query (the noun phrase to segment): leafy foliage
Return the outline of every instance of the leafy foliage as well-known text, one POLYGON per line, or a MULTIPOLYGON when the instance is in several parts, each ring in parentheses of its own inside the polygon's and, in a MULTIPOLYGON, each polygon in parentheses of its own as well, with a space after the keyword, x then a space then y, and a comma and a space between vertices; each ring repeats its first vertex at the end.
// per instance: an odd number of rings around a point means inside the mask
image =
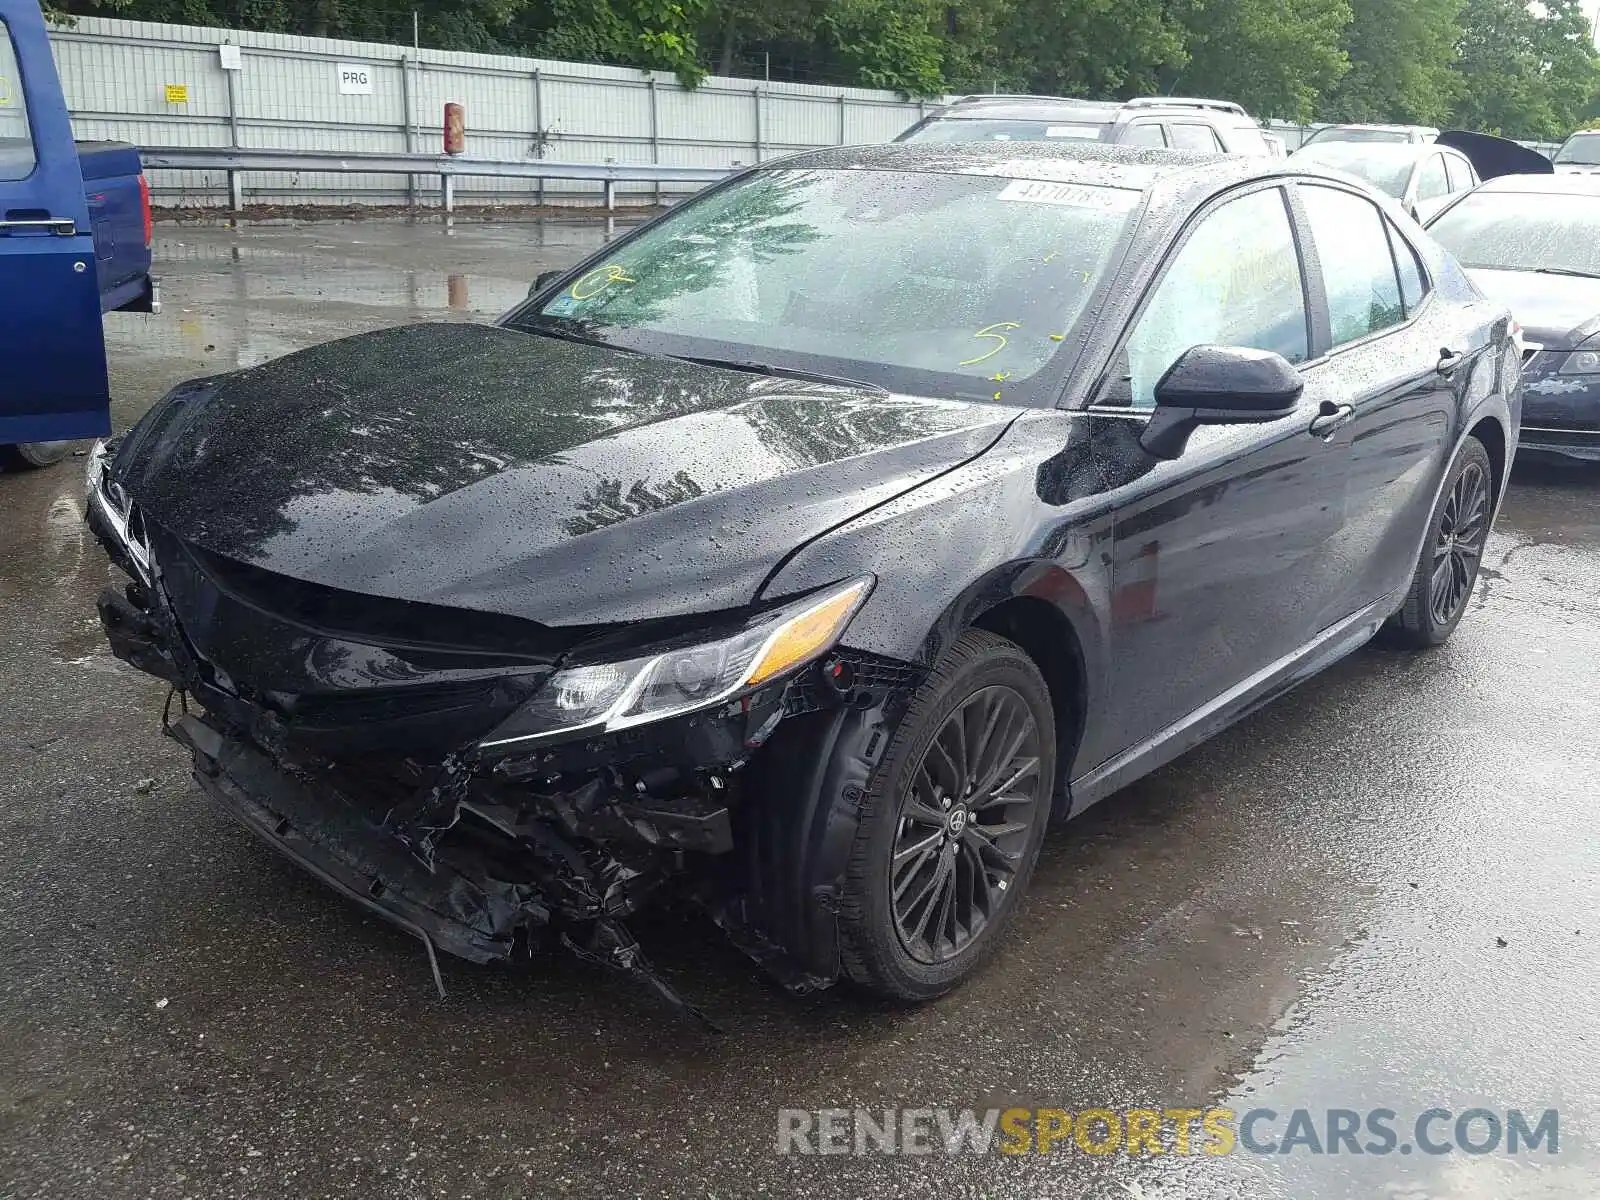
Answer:
POLYGON ((673 71, 691 87, 711 71, 772 70, 774 77, 884 88, 926 98, 959 91, 1014 90, 1092 97, 1182 92, 1237 100, 1259 117, 1454 125, 1527 138, 1556 138, 1600 115, 1600 64, 1578 0, 1293 0, 48 0, 53 16, 96 13, 170 22, 409 42, 415 9, 426 45, 442 48, 525 53, 673 71))
POLYGON ((1255 115, 1309 121, 1315 117, 1320 101, 1350 68, 1349 58, 1340 41, 1353 16, 1348 0, 1191 0, 1184 13, 1191 59, 1178 90, 1194 91, 1189 79, 1203 81, 1205 94, 1238 101, 1255 115))

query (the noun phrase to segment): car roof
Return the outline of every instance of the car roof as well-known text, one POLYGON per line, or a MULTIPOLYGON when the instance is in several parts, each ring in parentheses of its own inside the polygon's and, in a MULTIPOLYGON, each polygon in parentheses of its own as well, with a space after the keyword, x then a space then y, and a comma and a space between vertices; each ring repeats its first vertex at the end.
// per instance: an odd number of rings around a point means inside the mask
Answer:
POLYGON ((1293 157, 1309 162, 1360 158, 1374 161, 1391 160, 1398 162, 1418 160, 1424 156, 1439 153, 1451 153, 1464 158, 1459 151, 1431 143, 1394 143, 1328 140, 1309 143, 1295 151, 1293 157))
POLYGON ((1500 176, 1482 183, 1475 189, 1475 193, 1488 192, 1550 194, 1600 195, 1600 175, 1580 173, 1557 173, 1553 174, 1514 174, 1500 176))
POLYGON ((1126 101, 1091 100, 1067 97, 986 94, 958 97, 932 114, 939 119, 1058 119, 1110 124, 1120 116, 1135 113, 1174 114, 1215 113, 1232 118, 1249 120, 1248 114, 1241 106, 1229 101, 1183 97, 1149 96, 1126 101))
POLYGON ((763 164, 761 169, 863 169, 920 173, 967 174, 1147 190, 1162 181, 1182 184, 1238 181, 1283 170, 1284 160, 1124 146, 1093 142, 1008 141, 1004 142, 934 143, 905 142, 828 148, 801 153, 763 164))
POLYGON ((1360 130, 1394 132, 1439 132, 1435 127, 1402 124, 1360 123, 1345 123, 1324 127, 1327 130, 1360 130))
POLYGON ((942 119, 1071 119, 1107 123, 1115 119, 1123 107, 1117 102, 1050 97, 996 96, 963 96, 933 114, 942 119))

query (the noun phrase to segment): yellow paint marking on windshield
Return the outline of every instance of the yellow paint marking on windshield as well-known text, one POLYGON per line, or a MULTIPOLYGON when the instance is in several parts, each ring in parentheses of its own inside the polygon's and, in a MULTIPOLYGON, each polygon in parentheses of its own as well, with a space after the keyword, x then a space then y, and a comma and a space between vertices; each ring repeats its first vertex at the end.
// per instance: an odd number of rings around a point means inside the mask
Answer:
POLYGON ((1051 341, 1058 342, 1064 341, 1064 334, 1050 334, 1049 337, 1051 341))
POLYGON ((1001 382, 1010 378, 1011 372, 1007 371, 997 373, 990 378, 994 381, 1001 382))
POLYGON ((1020 328, 1020 323, 1011 321, 990 324, 972 334, 973 338, 992 339, 997 343, 993 348, 976 357, 961 361, 958 365, 967 366, 979 364, 1000 353, 1008 344, 1008 339, 1000 330, 1020 328))
POLYGON ((598 295, 615 283, 634 283, 636 279, 628 275, 625 267, 620 264, 612 263, 592 270, 574 282, 569 289, 569 295, 575 300, 585 300, 598 295))

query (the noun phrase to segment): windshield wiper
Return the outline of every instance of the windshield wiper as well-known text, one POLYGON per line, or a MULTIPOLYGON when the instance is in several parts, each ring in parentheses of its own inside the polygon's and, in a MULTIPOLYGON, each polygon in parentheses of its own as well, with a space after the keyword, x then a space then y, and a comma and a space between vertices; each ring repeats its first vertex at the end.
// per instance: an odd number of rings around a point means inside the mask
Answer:
POLYGON ((508 327, 518 331, 538 336, 546 336, 585 345, 596 346, 628 353, 641 354, 645 352, 575 330, 558 327, 550 324, 529 322, 530 323, 513 323, 508 327))
POLYGON ((888 394, 888 389, 880 385, 843 376, 775 365, 751 360, 742 360, 690 355, 668 355, 673 358, 706 366, 730 369, 765 375, 832 384, 870 390, 879 393, 888 394))
POLYGON ((1600 273, 1569 268, 1544 266, 1535 268, 1535 273, 1594 279, 1600 279, 1600 273))

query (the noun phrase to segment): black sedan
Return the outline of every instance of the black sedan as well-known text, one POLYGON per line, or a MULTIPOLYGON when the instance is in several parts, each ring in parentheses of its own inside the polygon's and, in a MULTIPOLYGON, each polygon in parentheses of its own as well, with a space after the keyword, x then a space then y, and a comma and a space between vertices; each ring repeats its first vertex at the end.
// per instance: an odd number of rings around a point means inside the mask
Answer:
POLYGON ((1510 307, 1527 340, 1524 368, 1525 411, 1524 450, 1600 463, 1600 174, 1507 175, 1486 183, 1442 211, 1430 224, 1429 232, 1455 254, 1485 293, 1510 307))
POLYGON ((90 465, 91 524, 130 582, 101 596, 100 613, 115 653, 173 686, 164 728, 192 751, 199 785, 261 837, 340 891, 442 949, 480 962, 555 943, 677 995, 642 956, 624 921, 657 899, 697 904, 743 948, 797 990, 846 979, 905 1000, 938 996, 978 966, 1019 904, 1050 819, 1073 816, 1358 647, 1383 627, 1417 648, 1444 642, 1461 620, 1518 439, 1519 363, 1508 316, 1390 203, 1356 185, 1265 159, 1142 154, 1113 147, 1019 144, 831 149, 769 164, 721 184, 553 280, 497 325, 421 324, 360 336, 180 387, 90 465))

